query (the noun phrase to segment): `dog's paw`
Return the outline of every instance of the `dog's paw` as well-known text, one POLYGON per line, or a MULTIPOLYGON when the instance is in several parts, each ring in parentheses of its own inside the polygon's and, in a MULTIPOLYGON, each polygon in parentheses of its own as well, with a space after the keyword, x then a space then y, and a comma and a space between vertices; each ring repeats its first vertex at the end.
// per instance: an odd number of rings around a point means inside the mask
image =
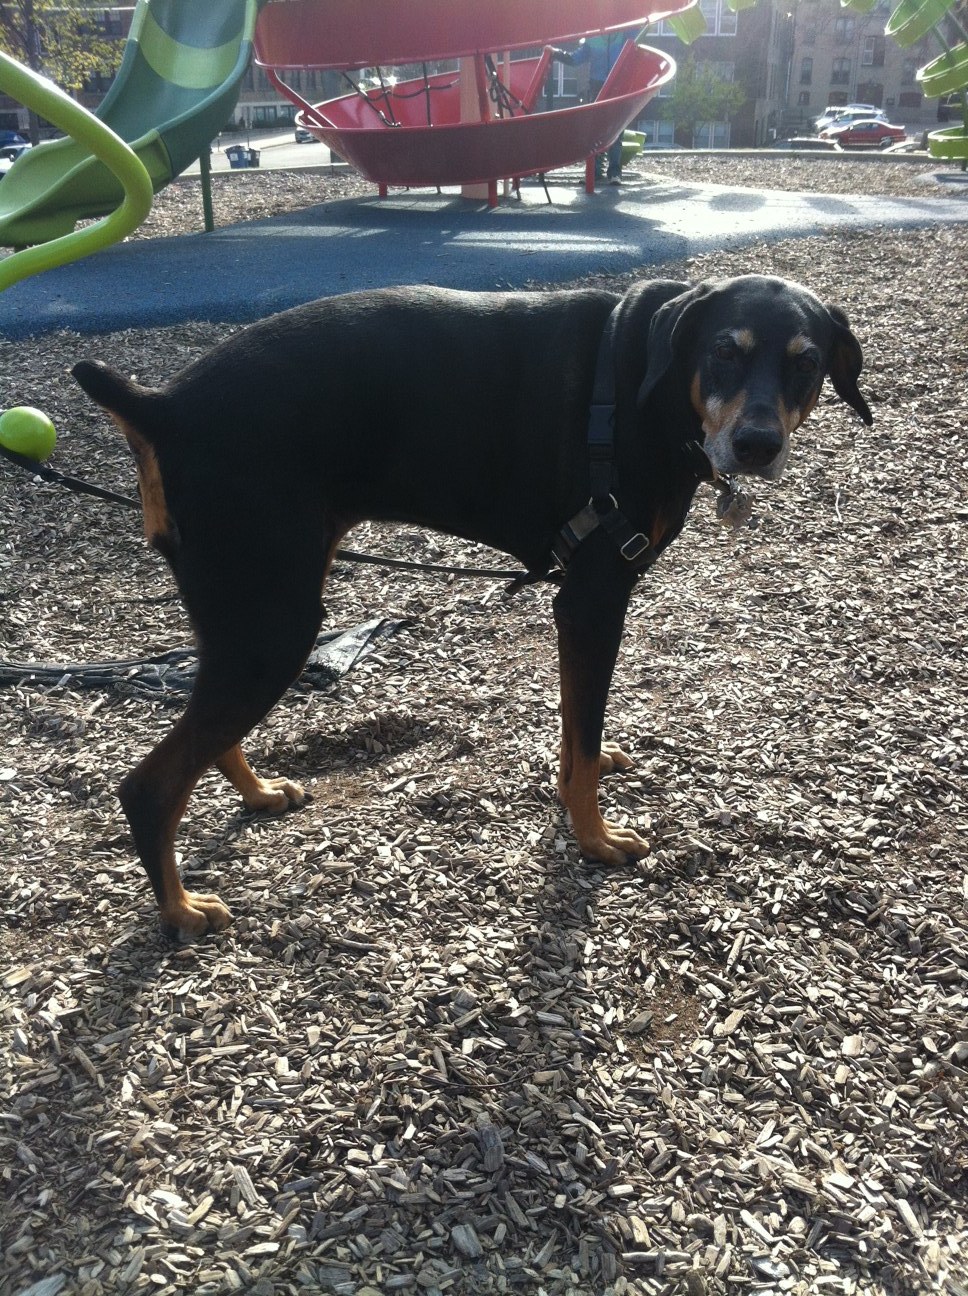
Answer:
POLYGON ((650 853, 650 845, 632 829, 619 826, 602 820, 601 831, 579 841, 579 848, 584 856, 595 861, 611 865, 625 865, 632 859, 640 858, 650 853))
POLYGON ((302 786, 284 778, 263 779, 257 777, 253 788, 248 790, 244 798, 244 804, 248 810, 276 814, 283 813, 292 806, 302 806, 306 800, 306 793, 302 786))
POLYGON ((196 893, 185 891, 181 901, 161 912, 161 920, 164 926, 175 931, 181 940, 192 940, 211 931, 222 931, 232 922, 230 911, 226 908, 217 895, 196 893))
POLYGON ((602 743, 599 761, 600 773, 604 775, 612 772, 617 769, 622 770, 630 768, 633 764, 632 758, 616 743, 607 741, 602 743))

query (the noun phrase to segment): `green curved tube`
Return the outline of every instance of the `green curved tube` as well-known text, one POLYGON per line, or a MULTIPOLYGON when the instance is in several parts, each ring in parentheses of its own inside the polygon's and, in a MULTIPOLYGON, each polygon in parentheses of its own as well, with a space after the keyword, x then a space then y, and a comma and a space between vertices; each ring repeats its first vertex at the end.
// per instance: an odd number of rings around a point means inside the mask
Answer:
POLYGON ((121 239, 144 221, 152 206, 153 190, 147 170, 129 146, 101 121, 48 80, 0 51, 0 89, 53 123, 87 148, 111 170, 123 186, 124 197, 119 207, 95 224, 45 243, 18 251, 0 262, 0 291, 31 275, 86 256, 121 239))

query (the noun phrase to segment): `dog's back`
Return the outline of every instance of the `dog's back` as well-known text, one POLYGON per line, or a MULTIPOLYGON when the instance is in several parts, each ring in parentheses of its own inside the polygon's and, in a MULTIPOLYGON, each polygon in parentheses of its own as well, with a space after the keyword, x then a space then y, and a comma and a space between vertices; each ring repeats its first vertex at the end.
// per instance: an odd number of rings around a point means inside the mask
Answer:
POLYGON ((213 506, 195 487, 234 501, 235 513, 290 495, 298 479, 314 482, 321 505, 353 522, 363 518, 409 522, 478 540, 532 562, 533 518, 520 525, 526 511, 538 509, 548 537, 571 500, 547 495, 548 479, 570 480, 584 453, 585 419, 600 332, 616 298, 596 291, 520 294, 470 293, 431 288, 400 288, 325 299, 277 315, 234 334, 159 389, 145 388, 98 362, 81 361, 72 371, 83 390, 112 414, 142 465, 149 445, 165 488, 168 511, 184 536, 187 511, 213 506))

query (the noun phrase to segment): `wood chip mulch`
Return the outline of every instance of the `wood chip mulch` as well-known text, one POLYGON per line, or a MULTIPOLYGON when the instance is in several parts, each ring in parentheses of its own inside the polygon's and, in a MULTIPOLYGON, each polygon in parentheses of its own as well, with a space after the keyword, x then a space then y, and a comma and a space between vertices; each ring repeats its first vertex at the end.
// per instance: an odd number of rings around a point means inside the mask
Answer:
MULTIPOLYGON (((246 745, 257 770, 304 780, 314 800, 279 820, 246 816, 215 774, 203 779, 181 828, 182 863, 192 885, 220 891, 236 916, 229 931, 186 947, 165 940, 114 795, 118 780, 176 717, 181 699, 26 680, 0 692, 0 1185, 0 1292, 30 1295, 504 1293, 563 1296, 968 1292, 968 968, 965 401, 968 331, 962 230, 817 237, 704 256, 681 268, 692 278, 760 270, 798 278, 846 309, 863 344, 874 429, 863 429, 829 391, 805 427, 783 483, 757 488, 758 527, 727 535, 704 487, 685 534, 636 595, 612 692, 608 736, 629 744, 637 764, 602 787, 612 811, 652 836, 654 853, 636 866, 606 871, 581 860, 556 802, 557 687, 549 589, 531 588, 505 603, 496 583, 339 566, 327 593, 330 628, 390 615, 412 623, 329 690, 294 688, 246 745)), ((0 634, 3 660, 91 662, 164 652, 189 640, 165 565, 142 544, 138 515, 4 470, 0 504, 0 634)), ((85 339, 66 334, 1 347, 2 404, 40 404, 60 429, 54 465, 128 494, 134 478, 124 445, 66 374, 76 357, 97 354, 148 382, 170 374, 228 330, 198 324, 85 339)), ((362 527, 352 546, 434 561, 495 564, 495 555, 428 534, 362 527)))

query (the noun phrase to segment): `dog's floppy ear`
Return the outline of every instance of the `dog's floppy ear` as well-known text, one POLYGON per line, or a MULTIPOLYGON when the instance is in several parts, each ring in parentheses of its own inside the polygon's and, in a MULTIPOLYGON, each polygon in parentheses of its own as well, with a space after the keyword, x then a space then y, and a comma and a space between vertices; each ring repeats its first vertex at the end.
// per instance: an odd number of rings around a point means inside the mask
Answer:
POLYGON ((647 351, 647 368, 637 394, 637 409, 643 409, 654 388, 669 369, 699 317, 708 298, 717 285, 711 281, 706 281, 676 296, 656 310, 649 329, 647 351))
POLYGON ((834 333, 829 362, 829 376, 838 395, 857 412, 866 425, 870 426, 873 422, 873 416, 857 385, 857 380, 863 367, 863 354, 859 343, 851 330, 845 312, 835 305, 827 304, 826 308, 832 322, 834 333))

